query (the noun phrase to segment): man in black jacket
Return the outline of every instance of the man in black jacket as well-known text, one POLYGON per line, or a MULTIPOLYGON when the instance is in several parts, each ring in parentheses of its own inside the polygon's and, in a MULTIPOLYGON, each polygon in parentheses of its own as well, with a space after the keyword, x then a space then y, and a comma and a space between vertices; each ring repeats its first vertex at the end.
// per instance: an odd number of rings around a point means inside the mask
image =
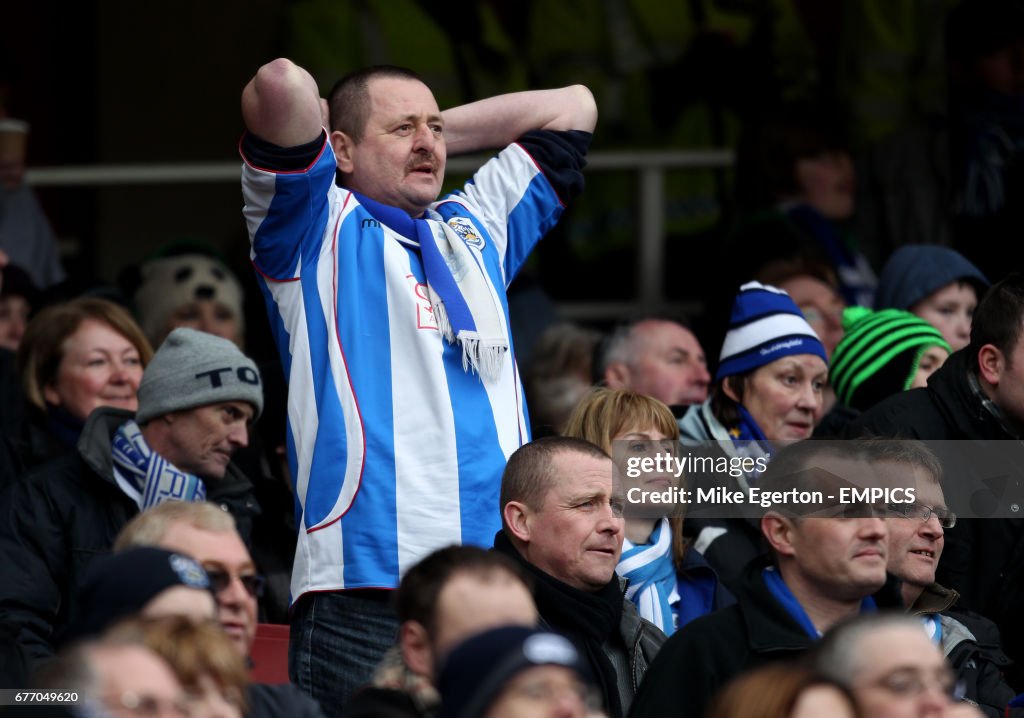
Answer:
POLYGON ((621 498, 613 495, 613 462, 602 450, 586 441, 565 437, 546 437, 524 445, 511 455, 502 478, 501 499, 503 530, 496 535, 495 550, 513 558, 534 579, 534 598, 544 627, 567 635, 587 659, 601 693, 608 717, 615 718, 626 715, 639 684, 666 636, 656 627, 640 617, 634 604, 625 598, 625 581, 615 573, 624 537, 621 498))
POLYGON ((73 614, 75 592, 86 567, 93 558, 109 551, 119 530, 139 511, 167 500, 196 501, 210 499, 235 515, 246 538, 258 508, 251 494, 251 483, 229 464, 232 453, 247 444, 249 426, 263 408, 262 384, 254 363, 227 340, 190 329, 177 329, 169 335, 145 371, 138 392, 138 413, 100 407, 88 417, 75 454, 54 460, 21 477, 0 494, 0 615, 0 620, 21 626, 16 643, 37 661, 52 655, 73 614))
POLYGON ((851 425, 853 434, 928 440, 945 467, 944 492, 952 508, 962 516, 955 528, 945 533, 945 556, 936 576, 941 583, 960 592, 959 607, 980 613, 996 622, 1016 666, 1007 675, 1009 683, 1018 691, 1024 690, 1024 674, 1019 670, 1024 658, 1024 627, 1017 600, 1024 587, 1024 519, 1014 518, 1024 496, 1024 387, 1024 275, 1014 273, 991 287, 974 312, 969 347, 953 354, 930 378, 926 388, 900 393, 871 408, 851 425))
MULTIPOLYGON (((770 507, 761 519, 761 531, 772 551, 774 566, 758 558, 748 565, 733 588, 738 603, 688 623, 667 640, 640 687, 631 714, 636 717, 669 715, 701 718, 718 690, 740 673, 772 661, 790 659, 803 653, 823 632, 844 619, 875 608, 871 597, 886 581, 886 528, 884 520, 865 511, 852 518, 812 517, 799 514, 801 510, 818 510, 814 505, 803 507, 790 505, 783 512, 770 507)), ((819 477, 830 475, 859 486, 869 469, 854 444, 802 442, 777 453, 760 479, 758 488, 764 491, 819 490, 825 487, 819 477)))

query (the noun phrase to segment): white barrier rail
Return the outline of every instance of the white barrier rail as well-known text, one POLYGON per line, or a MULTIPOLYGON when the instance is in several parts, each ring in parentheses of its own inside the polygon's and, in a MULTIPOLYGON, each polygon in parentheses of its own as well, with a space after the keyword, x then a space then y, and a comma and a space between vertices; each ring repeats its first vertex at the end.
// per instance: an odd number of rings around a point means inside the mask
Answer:
MULTIPOLYGON (((701 310, 700 306, 666 302, 662 274, 665 258, 664 218, 665 214, 665 174, 668 170, 727 168, 733 165, 735 158, 732 150, 706 149, 695 150, 596 152, 588 157, 587 171, 629 171, 637 173, 638 183, 639 225, 637 275, 638 296, 632 301, 604 303, 559 303, 559 311, 566 319, 589 320, 618 319, 648 313, 673 312, 693 313, 701 310)), ((241 161, 94 165, 29 168, 25 175, 27 183, 36 187, 104 187, 124 185, 194 184, 239 182, 241 161)), ((484 156, 452 158, 448 163, 448 172, 455 174, 469 174, 483 162, 484 156)))

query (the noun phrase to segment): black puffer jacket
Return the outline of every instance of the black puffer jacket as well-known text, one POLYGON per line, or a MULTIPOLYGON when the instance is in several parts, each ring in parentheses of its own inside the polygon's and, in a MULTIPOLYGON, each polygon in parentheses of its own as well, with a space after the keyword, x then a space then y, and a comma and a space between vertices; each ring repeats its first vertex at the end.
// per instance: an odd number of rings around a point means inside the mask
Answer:
MULTIPOLYGON (((111 453, 111 438, 118 427, 134 415, 118 409, 102 408, 93 412, 85 425, 75 455, 60 458, 37 468, 6 487, 0 497, 0 620, 21 626, 17 641, 35 661, 49 656, 60 642, 74 608, 75 593, 85 569, 95 557, 109 552, 118 532, 138 511, 137 505, 115 483, 111 453)), ((208 499, 233 514, 244 539, 248 542, 254 515, 259 513, 249 481, 231 466, 223 481, 207 481, 208 499)))

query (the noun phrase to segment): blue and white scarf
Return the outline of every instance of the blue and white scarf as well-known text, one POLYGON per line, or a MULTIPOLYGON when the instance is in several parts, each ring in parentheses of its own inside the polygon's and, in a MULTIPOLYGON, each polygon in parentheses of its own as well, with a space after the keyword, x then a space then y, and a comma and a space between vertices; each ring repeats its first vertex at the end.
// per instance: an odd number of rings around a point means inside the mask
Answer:
POLYGON ((204 501, 206 497, 205 486, 200 478, 176 468, 149 447, 135 421, 129 420, 118 428, 112 440, 112 455, 114 466, 128 482, 135 495, 126 490, 127 494, 137 502, 141 511, 168 500, 195 502, 204 501))
POLYGON ((476 371, 486 382, 493 382, 500 377, 505 355, 509 348, 508 331, 503 309, 479 256, 470 250, 469 244, 484 242, 468 219, 454 217, 446 222, 437 212, 427 211, 432 223, 424 219, 413 219, 404 211, 375 201, 353 191, 363 207, 386 226, 405 237, 418 243, 433 313, 442 336, 451 344, 457 344, 462 350, 463 369, 476 371))
POLYGON ((636 605, 640 616, 654 623, 668 636, 676 631, 676 616, 671 606, 680 600, 677 588, 677 577, 672 558, 672 531, 668 519, 662 518, 656 525, 648 544, 634 545, 625 538, 622 554, 615 572, 629 581, 625 597, 636 605))

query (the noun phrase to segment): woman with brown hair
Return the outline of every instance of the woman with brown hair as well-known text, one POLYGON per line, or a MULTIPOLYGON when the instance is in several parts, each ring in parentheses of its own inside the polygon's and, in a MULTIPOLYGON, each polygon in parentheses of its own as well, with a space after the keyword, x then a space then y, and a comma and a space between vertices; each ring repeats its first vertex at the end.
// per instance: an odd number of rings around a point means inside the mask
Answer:
POLYGON ((137 410, 137 393, 143 371, 153 354, 151 345, 127 310, 110 301, 93 297, 82 297, 45 308, 29 322, 19 348, 18 359, 28 411, 17 453, 23 470, 73 451, 86 419, 96 407, 107 406, 133 411, 137 410))
MULTIPOLYGON (((616 572, 631 582, 626 594, 637 606, 641 616, 651 621, 669 635, 688 621, 734 602, 732 595, 720 584, 714 572, 697 552, 688 549, 682 534, 682 515, 670 517, 629 511, 626 516, 624 545, 616 572)), ((596 388, 581 401, 568 421, 565 435, 587 440, 602 448, 609 456, 644 453, 651 451, 673 451, 678 444, 679 430, 671 410, 663 403, 651 397, 630 391, 596 388), (621 441, 620 452, 612 452, 615 441, 621 441)), ((682 480, 675 477, 648 473, 641 478, 639 488, 646 491, 678 487, 682 480)))

